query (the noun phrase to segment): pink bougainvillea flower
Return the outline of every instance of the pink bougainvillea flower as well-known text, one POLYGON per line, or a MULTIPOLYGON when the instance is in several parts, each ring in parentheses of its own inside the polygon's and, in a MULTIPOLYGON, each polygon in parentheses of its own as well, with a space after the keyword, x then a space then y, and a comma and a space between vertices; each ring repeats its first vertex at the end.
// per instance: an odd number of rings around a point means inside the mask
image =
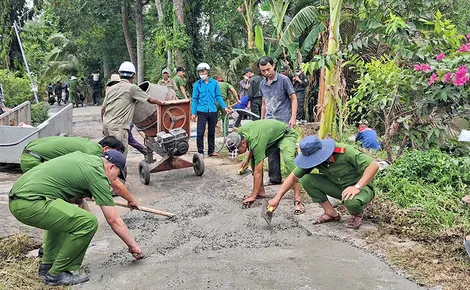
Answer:
POLYGON ((450 83, 453 75, 453 73, 449 72, 450 73, 446 73, 443 78, 443 81, 446 83, 450 83))
POLYGON ((469 43, 463 44, 462 45, 460 48, 457 52, 466 52, 470 51, 470 41, 469 43))
POLYGON ((429 86, 435 83, 435 82, 439 81, 439 77, 434 73, 433 73, 430 78, 428 82, 428 84, 429 86))
POLYGON ((468 71, 466 66, 460 66, 456 73, 455 72, 454 85, 457 86, 463 86, 468 82, 470 78, 467 74, 468 71))
POLYGON ((430 65, 425 64, 421 64, 420 69, 421 67, 421 71, 426 72, 424 73, 431 71, 431 69, 432 69, 430 65))
POLYGON ((415 64, 417 65, 414 65, 414 70, 416 71, 420 71, 421 70, 421 66, 419 64, 415 64))
POLYGON ((470 41, 470 33, 466 36, 469 41, 470 41))
POLYGON ((443 53, 441 53, 436 56, 436 60, 438 61, 442 60, 445 56, 445 54, 443 53))

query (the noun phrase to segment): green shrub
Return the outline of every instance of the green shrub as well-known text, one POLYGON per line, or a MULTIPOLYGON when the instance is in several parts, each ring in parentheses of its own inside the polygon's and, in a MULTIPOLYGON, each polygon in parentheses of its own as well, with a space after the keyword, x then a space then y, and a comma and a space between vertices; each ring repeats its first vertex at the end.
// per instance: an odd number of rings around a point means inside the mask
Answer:
POLYGON ((22 78, 16 77, 13 73, 8 70, 0 70, 0 82, 2 85, 4 91, 5 103, 6 106, 11 108, 21 104, 26 101, 31 101, 33 94, 31 89, 31 85, 29 80, 22 78))
POLYGON ((389 209, 389 213, 381 213, 375 210, 374 215, 388 215, 383 221, 398 227, 393 230, 413 236, 417 236, 428 233, 434 236, 439 236, 445 233, 458 232, 462 235, 470 230, 470 207, 462 205, 461 198, 470 192, 470 162, 469 158, 453 157, 436 149, 427 151, 410 151, 397 160, 390 168, 379 173, 374 184, 378 190, 379 199, 391 201, 397 207, 389 209))
POLYGON ((32 122, 34 125, 38 125, 43 122, 49 118, 48 113, 48 107, 45 102, 41 102, 37 104, 33 104, 31 108, 31 116, 32 122))

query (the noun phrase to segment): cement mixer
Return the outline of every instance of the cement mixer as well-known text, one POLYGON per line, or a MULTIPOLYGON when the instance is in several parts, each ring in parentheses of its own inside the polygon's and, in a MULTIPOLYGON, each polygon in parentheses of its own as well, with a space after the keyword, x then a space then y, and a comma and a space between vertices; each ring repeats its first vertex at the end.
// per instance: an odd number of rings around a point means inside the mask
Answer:
POLYGON ((186 160, 181 157, 189 151, 190 125, 190 101, 186 99, 181 100, 177 99, 175 91, 165 86, 158 85, 148 82, 144 82, 138 86, 152 97, 162 100, 157 104, 143 103, 137 102, 133 118, 133 122, 137 130, 143 132, 145 135, 144 143, 147 148, 148 153, 145 159, 139 163, 139 171, 140 179, 143 184, 148 185, 150 181, 150 173, 192 167, 197 176, 201 176, 204 172, 204 162, 202 156, 196 153, 192 157, 192 162, 186 160), (154 162, 153 155, 154 152, 162 157, 158 162, 154 162))

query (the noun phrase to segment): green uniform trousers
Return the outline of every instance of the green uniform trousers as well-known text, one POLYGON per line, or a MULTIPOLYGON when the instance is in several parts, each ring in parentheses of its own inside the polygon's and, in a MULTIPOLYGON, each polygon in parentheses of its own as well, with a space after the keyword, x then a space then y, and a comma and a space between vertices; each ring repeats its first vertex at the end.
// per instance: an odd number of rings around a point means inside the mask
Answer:
MULTIPOLYGON (((267 148, 265 156, 269 156, 278 149, 280 149, 280 152, 285 165, 290 173, 294 170, 296 166, 294 162, 296 150, 297 134, 294 129, 289 129, 282 138, 272 145, 267 148)), ((254 158, 252 158, 252 168, 254 169, 255 165, 254 162, 254 158)))
POLYGON ((81 265, 88 246, 97 230, 98 226, 97 218, 93 214, 82 209, 73 204, 68 203, 60 199, 50 199, 28 200, 18 198, 9 202, 9 207, 12 214, 21 222, 27 225, 46 230, 44 240, 44 251, 42 263, 47 264, 53 264, 52 268, 48 271, 52 275, 57 275, 62 272, 67 271, 74 271, 79 269, 81 265))
POLYGON ((25 173, 34 167, 41 164, 42 162, 37 158, 27 153, 23 153, 21 156, 20 162, 20 166, 23 173, 25 173))
MULTIPOLYGON (((342 199, 342 193, 345 188, 340 187, 334 183, 327 177, 321 174, 315 174, 311 173, 304 176, 299 180, 301 184, 315 203, 322 203, 327 201, 327 195, 340 200, 342 199)), ((360 193, 351 200, 343 201, 344 205, 351 215, 357 215, 363 212, 364 206, 370 202, 375 196, 373 189, 369 186, 366 186, 361 189, 360 193)))

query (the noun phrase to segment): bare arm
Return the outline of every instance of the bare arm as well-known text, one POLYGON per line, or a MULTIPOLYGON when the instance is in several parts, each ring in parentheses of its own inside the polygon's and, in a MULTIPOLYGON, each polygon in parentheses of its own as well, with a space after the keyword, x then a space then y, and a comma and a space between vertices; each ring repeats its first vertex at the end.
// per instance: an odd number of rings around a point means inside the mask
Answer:
POLYGON ((265 103, 264 98, 262 98, 262 102, 261 113, 260 119, 264 119, 266 114, 266 107, 265 103))
POLYGON ((233 87, 231 88, 230 89, 230 90, 232 93, 234 97, 235 98, 237 103, 240 103, 239 97, 237 92, 233 87))
POLYGON ((103 117, 106 110, 106 106, 103 105, 101 109, 101 119, 103 122, 103 117))
POLYGON ((162 102, 162 101, 158 99, 153 97, 149 97, 147 100, 149 103, 154 104, 161 104, 162 102))
POLYGON ((255 195, 257 195, 259 191, 262 184, 263 178, 263 161, 262 161, 254 168, 253 179, 253 185, 252 196, 255 195))
POLYGON ((279 191, 273 199, 274 200, 276 200, 278 204, 279 202, 287 191, 288 191, 298 182, 299 178, 298 178, 292 173, 290 173, 290 174, 287 178, 282 184, 279 190, 279 191))
POLYGON ((135 200, 135 199, 125 186, 120 180, 117 179, 112 182, 111 183, 111 188, 120 196, 125 199, 128 203, 129 208, 133 209, 134 208, 138 208, 138 204, 135 200))
POLYGON ((185 86, 180 86, 180 89, 186 99, 188 99, 186 91, 184 87, 185 86))
MULTIPOLYGON (((372 180, 375 176, 379 168, 379 165, 374 160, 365 170, 361 178, 357 183, 362 188, 368 185, 372 180)), ((355 186, 348 186, 342 193, 342 199, 344 200, 353 199, 356 195, 360 193, 361 190, 356 188, 355 186)))
POLYGON ((295 128, 296 124, 297 106, 297 98, 295 93, 289 95, 289 97, 291 101, 291 107, 292 113, 291 118, 289 122, 291 128, 295 128))
POLYGON ((132 236, 131 235, 127 227, 117 212, 116 208, 113 206, 100 206, 108 224, 110 225, 113 230, 123 241, 129 248, 130 252, 135 256, 133 257, 138 258, 142 257, 142 252, 132 236))
POLYGON ((367 185, 372 181, 379 169, 379 166, 377 162, 375 161, 373 161, 366 169, 363 174, 361 178, 358 182, 358 183, 361 187, 365 187, 367 185))

